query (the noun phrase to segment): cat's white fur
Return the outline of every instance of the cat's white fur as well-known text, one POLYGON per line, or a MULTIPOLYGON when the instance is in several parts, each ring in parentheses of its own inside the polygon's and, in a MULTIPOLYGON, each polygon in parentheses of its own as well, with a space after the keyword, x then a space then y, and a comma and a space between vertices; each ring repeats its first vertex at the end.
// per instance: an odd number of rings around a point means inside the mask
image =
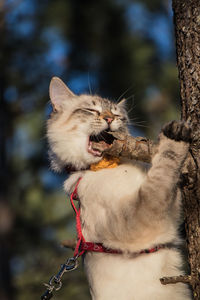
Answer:
POLYGON ((122 223, 118 214, 123 205, 128 206, 137 192, 139 187, 145 180, 144 174, 136 167, 128 163, 113 169, 106 169, 96 172, 87 171, 85 172, 78 172, 71 176, 65 183, 65 188, 68 193, 72 191, 79 177, 82 177, 78 189, 78 193, 81 203, 81 217, 83 225, 83 233, 86 240, 96 242, 101 241, 106 247, 114 249, 120 249, 124 251, 124 255, 107 254, 99 253, 88 253, 85 258, 84 262, 91 290, 92 299, 99 300, 108 300, 112 299, 119 300, 145 300, 149 299, 158 300, 186 300, 190 299, 190 294, 188 288, 183 284, 169 285, 165 286, 161 284, 159 279, 165 276, 176 276, 184 273, 180 271, 182 260, 178 251, 174 249, 163 249, 157 252, 150 254, 144 254, 134 257, 133 253, 160 244, 164 244, 171 241, 178 241, 177 234, 177 227, 167 218, 164 220, 157 220, 156 228, 145 228, 142 226, 143 233, 138 229, 130 228, 127 232, 121 227, 122 223), (111 223, 108 222, 109 212, 114 215, 116 210, 116 220, 111 217, 111 223))
MULTIPOLYGON (((156 300, 187 300, 191 299, 188 287, 181 283, 174 285, 161 285, 159 278, 166 276, 174 276, 182 274, 181 268, 182 262, 181 256, 178 250, 174 248, 165 248, 150 254, 133 255, 135 252, 162 244, 173 243, 178 244, 180 240, 177 233, 180 216, 180 193, 176 188, 172 196, 171 185, 177 180, 178 172, 174 175, 173 169, 175 166, 164 158, 164 153, 162 160, 163 168, 158 168, 161 163, 161 152, 174 150, 179 158, 178 171, 180 169, 188 150, 188 144, 181 142, 175 142, 162 135, 158 153, 153 160, 153 166, 147 174, 142 164, 130 161, 126 161, 114 169, 104 169, 97 172, 89 171, 77 171, 68 178, 64 184, 66 192, 71 194, 79 177, 82 177, 78 189, 81 206, 81 212, 82 230, 86 241, 103 243, 105 247, 123 250, 123 254, 86 253, 84 263, 90 286, 92 300, 145 300, 149 299, 156 300), (154 180, 157 175, 158 188, 151 191, 151 181, 155 184, 154 180), (162 174, 166 164, 167 172, 162 174), (140 193, 145 196, 141 202, 140 193)), ((58 157, 61 165, 72 163, 78 170, 101 159, 87 153, 88 136, 96 129, 91 128, 91 118, 81 123, 79 119, 69 117, 76 106, 80 107, 91 101, 90 96, 76 97, 67 90, 63 92, 64 87, 58 79, 53 80, 62 86, 62 91, 65 95, 63 103, 58 102, 55 94, 59 94, 59 88, 53 95, 57 100, 52 100, 55 105, 66 106, 58 116, 49 121, 48 128, 48 137, 51 149, 58 157)), ((103 120, 100 125, 101 130, 105 129, 107 125, 103 120)), ((118 119, 112 126, 116 128, 121 123, 118 119)), ((118 115, 121 109, 118 107, 118 115)))

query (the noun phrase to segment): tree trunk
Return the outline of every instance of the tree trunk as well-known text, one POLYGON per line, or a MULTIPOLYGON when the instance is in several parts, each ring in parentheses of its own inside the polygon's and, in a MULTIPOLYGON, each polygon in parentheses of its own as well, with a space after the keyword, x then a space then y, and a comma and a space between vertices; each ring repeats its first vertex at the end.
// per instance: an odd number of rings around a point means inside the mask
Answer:
POLYGON ((191 144, 190 151, 191 155, 188 161, 187 168, 183 174, 184 178, 183 191, 183 201, 185 216, 185 223, 187 239, 189 262, 191 270, 191 279, 190 283, 192 287, 194 299, 200 299, 200 121, 199 123, 200 117, 200 0, 173 0, 172 2, 174 14, 175 33, 176 39, 177 61, 180 83, 180 90, 182 109, 182 120, 186 121, 190 123, 193 131, 193 143, 191 144))

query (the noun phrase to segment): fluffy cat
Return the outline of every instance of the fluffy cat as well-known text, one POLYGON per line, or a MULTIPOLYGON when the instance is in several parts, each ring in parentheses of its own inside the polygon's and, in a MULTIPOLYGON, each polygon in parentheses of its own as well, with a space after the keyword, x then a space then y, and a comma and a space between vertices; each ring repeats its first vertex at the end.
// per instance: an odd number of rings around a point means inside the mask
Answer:
POLYGON ((81 215, 82 229, 85 239, 89 242, 101 243, 108 248, 121 250, 124 254, 114 254, 89 252, 85 255, 84 264, 89 282, 91 295, 93 300, 148 300, 187 300, 191 299, 188 286, 181 283, 163 286, 160 282, 160 278, 166 276, 176 276, 184 273, 180 270, 182 263, 182 259, 177 247, 181 243, 178 233, 181 209, 181 199, 178 184, 181 169, 188 152, 190 135, 190 129, 186 124, 174 121, 166 125, 160 134, 158 152, 153 158, 151 168, 147 171, 142 163, 134 161, 122 161, 116 168, 100 170, 96 172, 87 169, 91 164, 96 163, 102 159, 102 153, 93 147, 92 141, 100 142, 106 148, 107 131, 128 133, 127 124, 128 118, 123 103, 116 104, 97 96, 73 94, 59 78, 53 77, 50 86, 50 96, 53 107, 53 112, 47 124, 47 133, 51 154, 53 168, 58 171, 67 165, 73 167, 76 171, 71 174, 64 184, 66 192, 71 194, 79 177, 83 177, 77 189, 81 207, 81 215), (167 246, 153 253, 134 255, 134 253, 163 244, 167 246))

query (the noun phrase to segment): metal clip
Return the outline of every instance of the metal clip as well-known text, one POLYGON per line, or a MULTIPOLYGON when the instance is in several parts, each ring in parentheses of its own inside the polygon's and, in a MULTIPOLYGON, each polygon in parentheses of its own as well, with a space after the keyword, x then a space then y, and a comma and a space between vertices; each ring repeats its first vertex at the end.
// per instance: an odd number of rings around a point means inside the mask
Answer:
POLYGON ((48 284, 44 284, 47 288, 45 292, 41 297, 41 300, 48 300, 52 298, 53 297, 53 293, 52 292, 54 288, 55 287, 53 287, 48 284))
POLYGON ((67 259, 66 263, 61 265, 61 267, 58 273, 50 278, 49 282, 48 284, 44 284, 47 288, 46 292, 41 296, 41 300, 48 300, 52 298, 53 296, 53 290, 58 291, 62 286, 61 278, 65 272, 69 272, 75 270, 78 266, 78 256, 77 256, 75 257, 74 257, 67 259))
POLYGON ((68 259, 66 263, 66 270, 67 272, 75 270, 78 266, 78 260, 77 260, 79 256, 77 254, 76 256, 68 259))

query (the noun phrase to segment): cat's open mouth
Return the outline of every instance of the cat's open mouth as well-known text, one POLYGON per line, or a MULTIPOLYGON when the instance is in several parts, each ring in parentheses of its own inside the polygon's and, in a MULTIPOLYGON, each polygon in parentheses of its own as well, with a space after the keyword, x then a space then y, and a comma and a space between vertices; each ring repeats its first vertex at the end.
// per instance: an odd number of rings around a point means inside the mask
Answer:
POLYGON ((96 135, 92 135, 89 137, 88 148, 88 152, 95 156, 97 156, 101 157, 103 153, 106 149, 110 148, 115 138, 114 138, 112 134, 111 134, 106 131, 103 131, 99 133, 101 134, 96 135))

